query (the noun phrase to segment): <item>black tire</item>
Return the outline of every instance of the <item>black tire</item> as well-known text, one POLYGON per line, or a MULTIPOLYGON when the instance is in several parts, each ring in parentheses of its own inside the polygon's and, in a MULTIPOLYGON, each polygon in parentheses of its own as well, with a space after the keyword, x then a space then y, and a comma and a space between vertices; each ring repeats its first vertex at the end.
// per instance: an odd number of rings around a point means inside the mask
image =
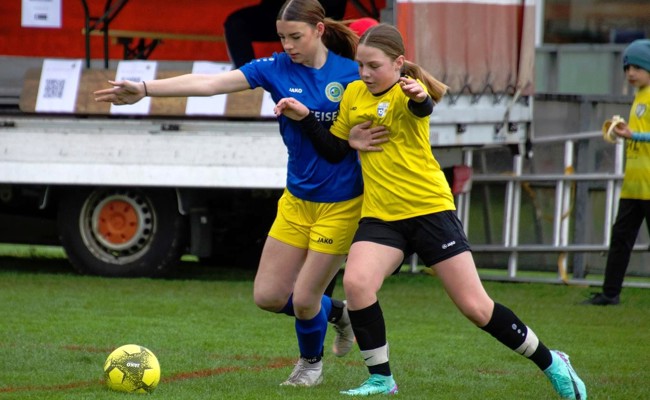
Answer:
POLYGON ((57 222, 60 240, 73 267, 81 273, 111 277, 162 277, 177 264, 184 249, 186 236, 185 219, 179 212, 174 191, 167 189, 96 188, 87 190, 71 189, 64 192, 59 199, 58 216, 57 222))

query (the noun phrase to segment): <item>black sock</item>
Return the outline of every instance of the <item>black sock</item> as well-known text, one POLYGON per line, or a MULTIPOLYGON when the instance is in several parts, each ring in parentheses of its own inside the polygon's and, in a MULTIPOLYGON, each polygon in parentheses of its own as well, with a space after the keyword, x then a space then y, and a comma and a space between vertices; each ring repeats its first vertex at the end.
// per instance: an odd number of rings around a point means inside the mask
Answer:
POLYGON ((486 326, 482 327, 483 330, 489 333, 503 344, 533 361, 542 371, 551 366, 552 358, 550 351, 536 336, 534 332, 530 329, 508 308, 498 303, 495 303, 492 317, 486 326))
POLYGON ((331 298, 332 306, 330 312, 328 316, 328 322, 333 323, 334 323, 338 322, 341 317, 343 312, 343 308, 345 307, 344 303, 342 301, 331 298))
POLYGON ((329 297, 332 297, 339 273, 337 271, 337 273, 332 279, 325 290, 324 294, 329 297))
MULTIPOLYGON (((387 344, 386 337, 386 329, 382 311, 378 301, 367 308, 355 311, 348 311, 358 345, 361 351, 367 351, 380 348, 387 344)), ((387 376, 391 375, 390 367, 388 361, 367 367, 371 374, 378 374, 387 376)))

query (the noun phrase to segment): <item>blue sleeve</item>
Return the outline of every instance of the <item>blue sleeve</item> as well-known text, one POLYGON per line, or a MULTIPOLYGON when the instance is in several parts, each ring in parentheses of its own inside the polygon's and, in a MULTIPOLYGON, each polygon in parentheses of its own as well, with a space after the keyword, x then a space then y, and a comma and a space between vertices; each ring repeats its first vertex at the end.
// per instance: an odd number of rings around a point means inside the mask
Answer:
POLYGON ((633 132, 631 138, 631 140, 643 142, 650 142, 650 132, 633 132))
POLYGON ((273 93, 274 82, 277 80, 276 78, 281 75, 281 65, 280 54, 274 53, 271 57, 267 57, 253 60, 239 68, 244 75, 252 89, 259 87, 261 87, 270 92, 273 93))

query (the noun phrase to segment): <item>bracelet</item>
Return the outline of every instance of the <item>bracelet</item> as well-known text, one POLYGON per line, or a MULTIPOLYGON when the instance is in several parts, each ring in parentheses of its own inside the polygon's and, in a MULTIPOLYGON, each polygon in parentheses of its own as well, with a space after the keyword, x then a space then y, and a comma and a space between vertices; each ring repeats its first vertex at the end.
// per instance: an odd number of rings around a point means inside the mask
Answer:
POLYGON ((145 81, 142 81, 144 87, 145 97, 148 97, 148 92, 147 87, 145 81))

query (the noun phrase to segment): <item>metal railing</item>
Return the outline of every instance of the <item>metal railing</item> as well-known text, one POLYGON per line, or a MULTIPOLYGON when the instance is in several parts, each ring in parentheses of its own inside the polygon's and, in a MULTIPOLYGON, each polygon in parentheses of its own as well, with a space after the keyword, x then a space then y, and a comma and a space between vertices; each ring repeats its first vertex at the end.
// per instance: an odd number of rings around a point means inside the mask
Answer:
MULTIPOLYGON (((616 215, 624 169, 624 143, 621 139, 614 145, 614 170, 610 173, 575 173, 575 143, 584 140, 602 138, 601 132, 593 132, 537 138, 533 140, 533 145, 553 144, 564 143, 564 173, 554 174, 523 174, 524 157, 520 154, 513 155, 513 165, 511 174, 474 174, 473 183, 494 183, 505 184, 503 236, 502 241, 496 244, 472 244, 473 252, 508 253, 507 280, 522 280, 517 277, 519 257, 520 253, 558 253, 558 277, 555 281, 567 283, 598 284, 602 282, 591 282, 584 279, 585 274, 582 266, 574 266, 572 279, 567 276, 568 264, 568 253, 608 252, 612 225, 616 215), (522 183, 534 183, 551 182, 555 188, 552 237, 551 243, 539 244, 520 244, 522 192, 522 183), (603 182, 605 187, 605 201, 602 240, 596 243, 580 244, 570 242, 570 228, 572 205, 576 200, 572 188, 576 182, 603 182)), ((457 212, 467 232, 470 222, 470 192, 457 196, 457 212)), ((471 166, 475 149, 469 148, 463 150, 464 164, 471 166)), ((633 251, 648 251, 648 244, 636 244, 633 251)), ((647 283, 626 283, 626 286, 650 287, 647 283)), ((584 205, 576 204, 578 208, 584 205)))

